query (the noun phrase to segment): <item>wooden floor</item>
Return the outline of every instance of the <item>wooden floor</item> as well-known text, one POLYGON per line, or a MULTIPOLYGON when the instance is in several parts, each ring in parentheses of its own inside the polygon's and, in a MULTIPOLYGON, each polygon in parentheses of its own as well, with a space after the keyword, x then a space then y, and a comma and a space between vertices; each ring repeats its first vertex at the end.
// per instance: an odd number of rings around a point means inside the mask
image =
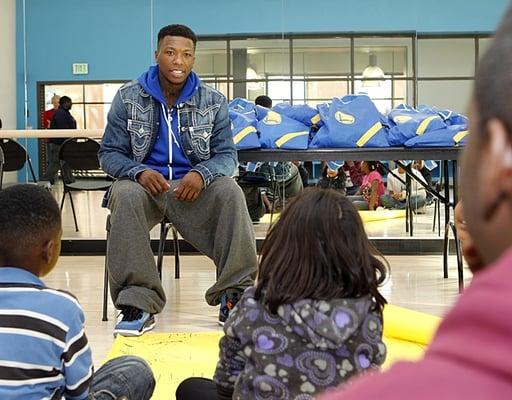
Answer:
MULTIPOLYGON (((204 292, 213 282, 215 278, 213 263, 205 256, 182 256, 182 268, 181 279, 175 280, 173 275, 174 267, 173 256, 165 257, 163 282, 168 299, 165 309, 157 317, 156 332, 191 332, 221 330, 217 323, 218 307, 208 306, 204 299, 204 292)), ((455 263, 454 258, 450 260, 450 279, 442 279, 442 256, 387 256, 391 269, 390 276, 381 291, 390 303, 442 316, 458 297, 455 263)), ((72 292, 77 296, 85 312, 87 333, 93 350, 95 364, 99 365, 113 342, 112 332, 117 313, 109 303, 109 322, 101 322, 104 258, 99 256, 81 257, 61 257, 56 268, 44 279, 47 285, 72 292)), ((467 283, 470 278, 470 273, 466 268, 465 273, 467 283)))

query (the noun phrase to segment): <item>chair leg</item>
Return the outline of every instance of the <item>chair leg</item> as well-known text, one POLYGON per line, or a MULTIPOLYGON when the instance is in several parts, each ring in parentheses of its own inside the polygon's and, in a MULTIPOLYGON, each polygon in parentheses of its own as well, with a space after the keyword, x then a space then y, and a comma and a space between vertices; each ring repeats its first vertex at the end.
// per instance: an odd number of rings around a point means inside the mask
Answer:
POLYGON ((441 215, 440 206, 441 204, 439 200, 438 203, 437 212, 437 216, 438 234, 439 238, 441 235, 441 224, 440 226, 441 220, 441 215))
POLYGON ((70 199, 72 210, 74 220, 75 228, 76 232, 80 231, 79 230, 77 222, 76 214, 72 197, 71 192, 68 192, 64 191, 60 206, 60 211, 62 211, 65 200, 66 194, 68 194, 70 199))
POLYGON ((103 308, 102 321, 108 321, 107 312, 108 291, 108 285, 109 287, 108 278, 108 277, 107 257, 105 257, 105 258, 104 278, 103 297, 103 308))
POLYGON ((64 190, 60 205, 60 210, 62 211, 66 195, 67 192, 65 191, 64 190))
POLYGON ((172 225, 173 239, 174 250, 175 266, 175 279, 180 279, 180 255, 179 242, 178 233, 175 227, 173 226, 172 225))
POLYGON ((157 268, 160 278, 161 280, 162 278, 162 273, 163 259, 165 248, 165 244, 168 232, 171 226, 171 224, 163 222, 161 224, 161 228, 159 244, 158 251, 157 264, 157 268))
POLYGON ((454 224, 451 224, 451 226, 454 237, 456 251, 457 263, 458 281, 458 285, 459 293, 463 292, 464 287, 463 264, 461 248, 461 244, 458 238, 457 232, 454 224))
MULTIPOLYGON (((108 290, 109 283, 108 280, 108 256, 106 251, 105 256, 104 278, 103 295, 103 308, 102 321, 108 321, 107 312, 108 290)), ((106 228, 107 236, 106 234, 107 245, 108 247, 108 243, 110 234, 110 215, 108 215, 107 218, 106 224, 106 228)))
POLYGON ((432 232, 435 232, 436 224, 437 210, 439 202, 437 198, 434 202, 434 208, 433 219, 432 232))

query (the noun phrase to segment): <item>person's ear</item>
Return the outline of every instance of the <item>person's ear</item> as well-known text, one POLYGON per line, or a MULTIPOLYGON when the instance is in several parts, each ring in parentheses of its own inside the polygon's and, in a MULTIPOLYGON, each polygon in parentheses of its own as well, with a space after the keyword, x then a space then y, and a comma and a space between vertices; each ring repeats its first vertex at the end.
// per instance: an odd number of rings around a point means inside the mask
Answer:
POLYGON ((155 63, 158 63, 158 55, 159 51, 158 48, 157 48, 154 53, 155 63))
POLYGON ((57 251, 57 247, 55 241, 52 239, 44 243, 41 254, 42 259, 43 259, 46 264, 50 264, 54 260, 55 256, 55 252, 57 251))
POLYGON ((498 198, 504 197, 512 200, 512 144, 510 138, 511 136, 503 122, 494 118, 487 123, 486 128, 488 139, 488 156, 481 165, 477 167, 482 175, 481 184, 486 185, 483 191, 486 195, 485 203, 492 204, 497 204, 498 198))

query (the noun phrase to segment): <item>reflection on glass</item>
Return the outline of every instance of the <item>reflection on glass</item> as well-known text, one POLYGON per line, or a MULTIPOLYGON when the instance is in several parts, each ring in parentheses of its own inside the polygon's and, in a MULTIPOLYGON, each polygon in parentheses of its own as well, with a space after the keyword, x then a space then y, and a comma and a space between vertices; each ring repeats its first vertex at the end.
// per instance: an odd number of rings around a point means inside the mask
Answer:
POLYGON ((337 77, 346 77, 350 75, 350 40, 343 38, 323 39, 293 39, 293 74, 296 75, 310 77, 322 77, 326 76, 337 77))
POLYGON ((194 70, 202 79, 222 76, 226 77, 228 75, 227 60, 227 41, 200 41, 197 45, 195 56, 194 70))
POLYGON ((475 40, 471 38, 469 39, 418 39, 418 77, 470 77, 474 75, 475 61, 475 40))
POLYGON ((233 97, 242 97, 253 99, 260 95, 265 93, 275 101, 281 101, 284 99, 291 99, 291 87, 289 82, 290 78, 289 41, 282 39, 249 39, 245 40, 234 40, 230 42, 231 51, 230 58, 230 75, 234 78, 233 93, 233 97))
POLYGON ((418 81, 418 103, 432 105, 441 108, 447 108, 466 115, 468 105, 470 98, 473 84, 473 80, 465 80, 451 81, 418 81))
POLYGON ((403 77, 413 77, 412 64, 412 38, 393 38, 371 37, 368 38, 356 38, 354 41, 354 67, 356 76, 362 76, 365 69, 373 64, 381 69, 386 76, 403 77))
POLYGON ((479 59, 483 56, 489 47, 492 42, 493 38, 480 38, 478 39, 479 53, 479 59))
POLYGON ((117 91, 123 84, 123 82, 107 82, 103 83, 99 83, 67 84, 68 83, 44 85, 44 97, 45 101, 44 108, 46 110, 53 108, 51 101, 52 97, 56 94, 60 96, 66 95, 72 99, 73 105, 70 112, 76 120, 78 129, 103 129, 106 124, 106 116, 110 108, 110 105, 117 91))

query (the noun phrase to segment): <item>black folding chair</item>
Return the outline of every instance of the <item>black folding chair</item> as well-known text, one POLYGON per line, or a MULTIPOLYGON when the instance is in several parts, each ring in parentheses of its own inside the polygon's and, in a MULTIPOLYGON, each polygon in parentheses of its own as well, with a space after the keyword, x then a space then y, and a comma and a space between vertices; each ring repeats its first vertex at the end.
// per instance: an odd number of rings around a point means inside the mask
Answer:
POLYGON ((25 148, 17 142, 13 140, 3 138, 5 139, 0 139, 0 148, 2 151, 2 177, 0 177, 0 189, 2 188, 3 180, 3 172, 20 171, 27 163, 33 183, 37 183, 31 160, 25 148))
POLYGON ((113 181, 106 176, 103 178, 84 178, 80 176, 85 172, 101 170, 97 154, 100 147, 99 143, 93 139, 85 138, 69 138, 61 146, 59 152, 59 158, 61 165, 65 163, 70 167, 74 181, 63 177, 64 190, 60 208, 62 210, 66 196, 69 195, 74 221, 76 231, 79 231, 75 209, 72 196, 72 191, 104 191, 110 187, 113 181))
POLYGON ((0 149, 0 189, 2 188, 3 178, 3 172, 4 160, 4 156, 3 151, 1 146, 0 149))
MULTIPOLYGON (((175 263, 175 279, 180 279, 180 254, 178 232, 172 223, 165 217, 160 224, 161 227, 160 232, 160 236, 158 249, 157 268, 161 280, 162 278, 162 269, 166 238, 169 230, 172 230, 173 235, 173 239, 175 263)), ((108 291, 108 259, 106 255, 105 259, 104 278, 103 303, 103 308, 102 321, 108 321, 107 313, 108 291)), ((111 215, 109 214, 106 221, 107 243, 110 235, 111 224, 110 219, 111 215)))

